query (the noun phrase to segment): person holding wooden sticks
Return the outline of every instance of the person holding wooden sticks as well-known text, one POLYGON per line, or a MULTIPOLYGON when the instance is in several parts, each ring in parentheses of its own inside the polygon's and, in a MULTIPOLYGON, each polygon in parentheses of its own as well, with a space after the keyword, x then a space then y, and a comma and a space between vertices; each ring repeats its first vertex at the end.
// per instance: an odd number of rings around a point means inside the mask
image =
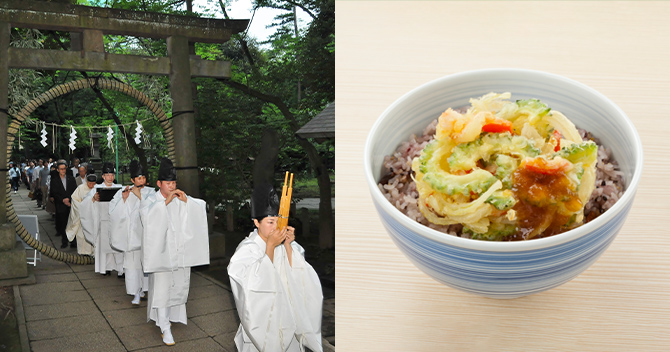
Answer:
POLYGON ((305 261, 304 250, 295 240, 295 231, 293 227, 285 225, 283 220, 287 218, 290 201, 289 191, 284 186, 283 200, 288 203, 280 205, 276 192, 271 184, 261 184, 254 188, 251 201, 251 216, 256 229, 239 244, 227 268, 240 322, 235 341, 238 351, 303 351, 305 347, 313 351, 322 351, 321 326, 323 296, 320 281, 312 266, 305 261), (285 210, 285 218, 279 218, 280 208, 285 210), (278 227, 280 219, 284 226, 278 227))
POLYGON ((277 228, 280 229, 288 226, 288 220, 290 209, 291 202, 292 190, 293 173, 290 174, 290 181, 288 178, 290 173, 286 172, 285 176, 284 185, 282 189, 282 194, 280 202, 280 206, 278 214, 277 228))

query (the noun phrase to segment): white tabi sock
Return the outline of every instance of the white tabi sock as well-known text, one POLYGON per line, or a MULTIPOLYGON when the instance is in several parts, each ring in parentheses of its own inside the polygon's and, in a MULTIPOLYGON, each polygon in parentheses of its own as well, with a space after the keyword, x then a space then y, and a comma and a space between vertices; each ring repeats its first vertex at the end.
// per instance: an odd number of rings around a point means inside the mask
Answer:
POLYGON ((170 327, 170 323, 168 317, 168 308, 157 308, 157 324, 160 328, 162 333, 163 342, 167 345, 175 345, 174 339, 171 333, 170 327))
POLYGON ((139 294, 142 292, 141 290, 134 295, 134 299, 130 302, 134 305, 139 305, 140 303, 140 299, 141 295, 139 294))
POLYGON ((162 331, 162 336, 163 342, 167 345, 174 345, 175 343, 173 336, 172 336, 170 327, 168 327, 168 328, 162 331))

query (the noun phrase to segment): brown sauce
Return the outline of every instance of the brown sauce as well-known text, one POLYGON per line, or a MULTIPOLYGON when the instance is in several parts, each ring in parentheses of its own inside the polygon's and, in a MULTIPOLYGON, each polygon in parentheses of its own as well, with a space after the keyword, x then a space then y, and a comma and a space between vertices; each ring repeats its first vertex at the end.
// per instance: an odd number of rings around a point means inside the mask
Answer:
POLYGON ((552 173, 541 173, 521 166, 513 174, 513 183, 512 190, 519 202, 512 208, 516 211, 517 221, 517 232, 503 239, 507 241, 523 240, 547 237, 569 230, 570 215, 582 208, 582 204, 577 194, 572 188, 572 183, 562 170, 552 173))

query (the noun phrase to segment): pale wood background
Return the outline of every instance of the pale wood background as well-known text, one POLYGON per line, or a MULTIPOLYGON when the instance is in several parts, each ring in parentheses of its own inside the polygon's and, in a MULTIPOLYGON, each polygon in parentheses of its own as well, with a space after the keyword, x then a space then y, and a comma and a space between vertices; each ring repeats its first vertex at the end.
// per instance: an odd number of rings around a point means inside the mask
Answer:
POLYGON ((670 157, 670 2, 360 2, 340 1, 336 2, 336 94, 337 100, 336 135, 337 208, 336 223, 336 310, 337 350, 345 351, 670 351, 670 157), (589 269, 569 283, 550 291, 519 299, 501 301, 474 296, 443 286, 414 267, 400 252, 383 229, 373 207, 363 173, 363 145, 372 123, 394 100, 419 85, 448 74, 477 68, 514 67, 552 72, 583 82, 609 97, 629 115, 642 137, 645 156, 644 172, 634 206, 620 234, 602 257, 589 269))

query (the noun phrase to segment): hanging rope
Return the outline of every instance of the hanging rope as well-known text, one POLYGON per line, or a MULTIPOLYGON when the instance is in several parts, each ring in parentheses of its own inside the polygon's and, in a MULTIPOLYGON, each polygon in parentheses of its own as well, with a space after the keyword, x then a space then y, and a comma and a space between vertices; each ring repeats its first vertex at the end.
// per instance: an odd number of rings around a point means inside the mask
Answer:
MULTIPOLYGON (((70 128, 71 126, 77 129, 104 129, 112 125, 90 126, 79 126, 68 124, 60 124, 27 118, 26 118, 24 122, 29 125, 43 123, 41 124, 63 128, 70 128)), ((193 109, 192 110, 184 111, 173 112, 171 116, 166 116, 162 121, 167 121, 171 120, 180 115, 185 114, 194 113, 193 109)), ((113 125, 120 126, 129 126, 136 125, 138 121, 141 123, 148 121, 152 121, 154 118, 145 118, 126 123, 116 124, 113 125)), ((7 114, 11 117, 15 119, 15 116, 7 114)))
POLYGON ((92 135, 93 133, 91 129, 89 127, 89 138, 91 150, 91 155, 94 155, 94 144, 92 135))
MULTIPOLYGON (((48 125, 52 127, 52 152, 55 153, 55 146, 57 143, 57 128, 66 128, 76 135, 76 129, 88 129, 90 138, 91 152, 93 154, 93 143, 92 134, 94 129, 106 129, 109 131, 112 125, 100 126, 78 126, 53 123, 31 119, 26 117, 24 122, 35 124, 36 128, 36 133, 39 133, 39 125, 42 124, 42 133, 45 135, 41 137, 46 139, 46 126, 48 125)), ((126 145, 126 151, 130 151, 126 133, 126 127, 131 127, 136 124, 138 130, 136 133, 135 139, 137 146, 142 146, 146 149, 151 148, 151 144, 147 137, 146 131, 143 129, 142 122, 153 120, 150 118, 144 118, 146 119, 135 120, 134 122, 115 124, 114 125, 120 128, 123 132, 126 145), (141 142, 137 142, 138 139, 142 140, 141 142), (143 136, 143 138, 138 137, 143 136)), ((175 112, 170 116, 162 115, 165 117, 160 121, 164 123, 173 119, 178 116, 185 114, 191 114, 196 112, 192 110, 185 111, 179 111, 175 112)), ((72 150, 71 146, 67 153, 70 154, 72 150)), ((46 147, 47 142, 43 142, 43 146, 46 147)), ((114 151, 114 147, 109 147, 109 142, 108 147, 114 151)), ((95 85, 97 85, 98 80, 97 77, 95 85)), ((165 124, 161 126, 165 129, 165 124)), ((20 134, 19 136, 19 145, 20 143, 20 134)), ((3 112, 7 110, 4 108, 3 112)), ((172 154, 173 150, 169 153, 172 154)))
MULTIPOLYGON (((67 125, 48 122, 31 119, 30 122, 32 124, 40 123, 61 128, 68 128, 72 127, 76 129, 105 129, 112 125, 96 126, 79 126, 68 124, 67 125)), ((136 121, 134 121, 129 123, 115 124, 117 126, 131 126, 136 124, 136 121)), ((147 119, 137 120, 140 122, 150 121, 154 119, 151 118, 145 118, 147 119)), ((25 122, 28 123, 28 121, 25 122)))
POLYGON ((124 139, 126 146, 126 152, 129 152, 129 148, 128 139, 126 135, 126 130, 124 129, 122 129, 122 131, 124 135, 124 139))

